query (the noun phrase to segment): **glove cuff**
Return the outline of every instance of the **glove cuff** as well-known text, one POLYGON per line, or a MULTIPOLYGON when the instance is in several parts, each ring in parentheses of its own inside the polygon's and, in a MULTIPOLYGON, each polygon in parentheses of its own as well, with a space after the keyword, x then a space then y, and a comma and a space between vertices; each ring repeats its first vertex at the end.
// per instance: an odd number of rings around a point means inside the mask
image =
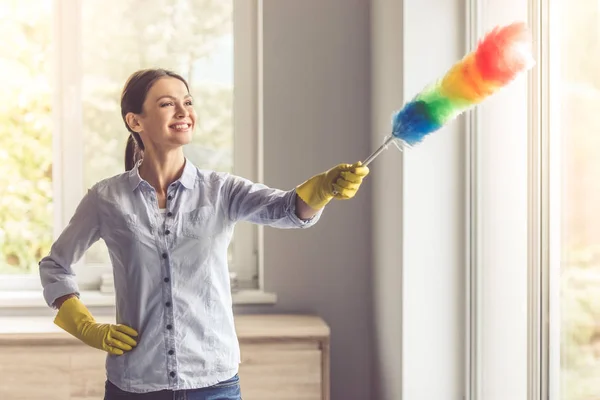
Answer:
POLYGON ((319 210, 324 207, 332 200, 333 196, 321 193, 318 189, 315 184, 311 179, 296 187, 296 194, 310 207, 315 210, 319 210))
POLYGON ((75 296, 68 299, 62 304, 53 322, 62 329, 74 336, 80 339, 80 329, 81 325, 87 322, 94 322, 94 318, 79 298, 75 296))

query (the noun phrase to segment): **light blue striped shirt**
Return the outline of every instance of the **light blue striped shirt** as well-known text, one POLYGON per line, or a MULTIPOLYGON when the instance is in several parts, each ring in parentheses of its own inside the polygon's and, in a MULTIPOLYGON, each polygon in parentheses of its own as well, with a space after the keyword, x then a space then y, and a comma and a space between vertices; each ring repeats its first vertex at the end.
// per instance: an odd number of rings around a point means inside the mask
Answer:
POLYGON ((108 248, 113 268, 116 298, 116 322, 134 328, 139 334, 137 347, 122 356, 108 355, 106 365, 108 379, 122 390, 139 393, 166 389, 177 390, 206 387, 230 378, 238 371, 240 352, 234 324, 227 256, 227 251, 236 222, 246 221, 278 228, 306 228, 318 222, 321 212, 308 221, 300 220, 295 213, 296 191, 277 190, 230 174, 200 170, 187 159, 182 176, 168 188, 165 215, 160 214, 155 190, 139 176, 137 164, 132 170, 104 180, 93 186, 83 198, 69 224, 40 263, 40 274, 46 302, 51 306, 58 297, 71 293, 79 293, 72 266, 94 242, 103 238, 108 248))

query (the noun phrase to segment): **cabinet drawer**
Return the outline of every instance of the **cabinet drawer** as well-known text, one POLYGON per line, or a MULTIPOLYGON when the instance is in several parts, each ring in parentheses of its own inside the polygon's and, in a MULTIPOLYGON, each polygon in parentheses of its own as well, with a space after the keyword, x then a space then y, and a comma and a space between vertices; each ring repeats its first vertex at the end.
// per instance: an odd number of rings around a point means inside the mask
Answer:
POLYGON ((239 373, 241 382, 242 395, 245 400, 322 400, 322 353, 316 346, 266 345, 251 345, 241 346, 242 360, 239 373))

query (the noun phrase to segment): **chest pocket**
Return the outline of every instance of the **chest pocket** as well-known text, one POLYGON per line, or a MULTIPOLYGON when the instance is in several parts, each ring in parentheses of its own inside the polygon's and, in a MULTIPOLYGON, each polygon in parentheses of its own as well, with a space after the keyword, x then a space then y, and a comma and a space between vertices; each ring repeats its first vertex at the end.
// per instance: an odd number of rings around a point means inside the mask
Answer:
POLYGON ((192 211, 182 214, 182 234, 187 237, 199 239, 214 236, 218 228, 216 218, 215 211, 212 206, 202 206, 192 211))
POLYGON ((105 231, 103 237, 108 246, 126 247, 133 244, 141 242, 153 245, 153 236, 152 234, 153 228, 144 222, 138 215, 131 213, 126 213, 120 210, 115 210, 103 223, 105 226, 105 231))
POLYGON ((139 241, 148 242, 152 243, 153 240, 154 228, 152 225, 147 225, 138 215, 134 214, 124 214, 124 221, 127 228, 127 233, 134 238, 139 241))

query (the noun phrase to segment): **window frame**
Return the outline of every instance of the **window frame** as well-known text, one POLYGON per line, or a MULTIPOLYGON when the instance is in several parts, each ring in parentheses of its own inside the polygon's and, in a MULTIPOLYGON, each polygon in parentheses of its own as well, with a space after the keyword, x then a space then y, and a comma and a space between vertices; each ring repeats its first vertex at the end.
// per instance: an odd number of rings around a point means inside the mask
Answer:
POLYGON ((548 332, 549 293, 550 217, 549 211, 550 189, 550 175, 549 122, 550 118, 548 97, 550 78, 548 72, 549 53, 546 47, 549 36, 548 0, 530 0, 530 25, 533 33, 534 53, 537 64, 530 79, 529 108, 530 129, 529 168, 529 241, 528 245, 529 261, 528 346, 528 400, 549 400, 549 337, 548 332))
POLYGON ((560 95, 556 95, 553 83, 558 81, 560 64, 558 56, 559 50, 554 46, 553 27, 557 25, 559 15, 555 11, 550 0, 529 0, 530 8, 530 24, 533 34, 534 56, 538 63, 530 78, 529 109, 530 137, 529 160, 529 218, 529 288, 530 292, 528 308, 529 330, 528 361, 529 377, 528 400, 558 400, 560 395, 560 286, 561 250, 561 183, 560 128, 554 129, 560 125, 560 95))
MULTIPOLYGON (((559 320, 557 272, 560 267, 560 202, 560 167, 559 139, 551 129, 559 115, 553 108, 554 97, 549 83, 557 70, 549 68, 557 54, 549 49, 550 29, 556 16, 551 11, 550 0, 527 0, 528 12, 527 21, 533 36, 533 55, 537 64, 527 76, 527 142, 527 190, 522 195, 527 197, 527 276, 527 302, 526 306, 527 316, 527 376, 522 398, 529 400, 557 400, 559 381, 556 368, 559 364, 560 346, 559 328, 555 322, 559 320)), ((468 203, 467 208, 467 290, 466 313, 465 400, 483 400, 485 349, 482 343, 484 335, 491 335, 490 327, 486 325, 483 311, 485 300, 483 290, 490 282, 483 277, 485 268, 483 255, 491 250, 485 248, 482 236, 482 220, 492 211, 481 203, 485 193, 481 186, 481 158, 485 156, 478 139, 483 134, 481 109, 477 107, 467 115, 466 186, 468 203)), ((473 48, 483 33, 482 24, 482 10, 495 2, 504 4, 504 0, 468 0, 466 6, 467 19, 466 40, 468 48, 473 48)))
MULTIPOLYGON (((54 240, 58 237, 69 221, 85 192, 84 179, 84 142, 82 134, 83 116, 81 92, 82 70, 81 53, 82 45, 80 32, 81 28, 82 0, 54 0, 53 5, 53 28, 54 42, 53 77, 57 88, 53 95, 53 119, 54 125, 53 146, 54 240)), ((234 173, 259 183, 262 178, 262 143, 259 131, 259 77, 260 43, 259 38, 260 0, 249 0, 241 2, 233 1, 234 83, 233 109, 234 151, 234 173)), ((263 268, 260 262, 262 251, 262 228, 249 224, 242 223, 237 225, 233 235, 234 247, 233 260, 229 269, 234 272, 241 288, 263 290, 263 268)), ((112 274, 111 265, 85 265, 85 256, 73 265, 81 290, 99 291, 103 274, 112 274)), ((36 291, 42 289, 38 274, 4 275, 0 281, 0 291, 36 291)))

